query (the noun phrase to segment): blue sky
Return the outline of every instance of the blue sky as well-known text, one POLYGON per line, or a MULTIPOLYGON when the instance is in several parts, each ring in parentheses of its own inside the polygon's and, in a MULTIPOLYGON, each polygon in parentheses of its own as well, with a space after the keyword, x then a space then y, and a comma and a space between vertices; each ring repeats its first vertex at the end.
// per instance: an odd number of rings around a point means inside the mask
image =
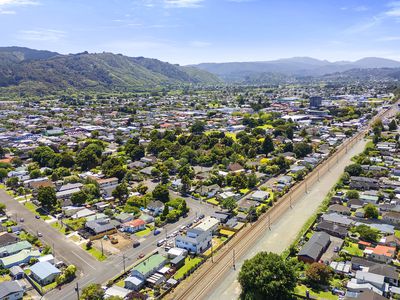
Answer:
POLYGON ((0 0, 0 40, 1 46, 15 45, 57 51, 61 53, 73 53, 85 51, 96 52, 108 51, 133 56, 153 57, 174 63, 186 64, 204 62, 247 61, 258 61, 297 56, 309 56, 322 59, 335 60, 354 60, 368 56, 377 56, 400 60, 400 1, 370 0, 79 0, 0 0))

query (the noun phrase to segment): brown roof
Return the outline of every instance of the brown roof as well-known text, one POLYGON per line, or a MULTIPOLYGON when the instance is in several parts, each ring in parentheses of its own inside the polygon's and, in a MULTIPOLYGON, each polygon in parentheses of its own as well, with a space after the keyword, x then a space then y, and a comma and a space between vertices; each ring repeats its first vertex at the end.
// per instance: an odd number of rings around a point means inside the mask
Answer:
POLYGON ((54 183, 50 180, 46 180, 46 181, 35 182, 31 182, 30 184, 31 188, 36 189, 40 188, 41 187, 55 187, 54 183))
POLYGON ((230 165, 229 163, 228 170, 235 172, 241 170, 245 169, 238 163, 231 163, 230 165))

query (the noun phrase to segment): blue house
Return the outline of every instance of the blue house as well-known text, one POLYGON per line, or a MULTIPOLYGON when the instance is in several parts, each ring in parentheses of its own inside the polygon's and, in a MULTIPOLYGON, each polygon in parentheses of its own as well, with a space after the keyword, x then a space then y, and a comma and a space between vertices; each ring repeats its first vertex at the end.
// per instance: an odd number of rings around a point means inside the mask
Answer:
POLYGON ((31 275, 31 277, 36 281, 42 285, 46 285, 51 283, 55 281, 55 280, 61 273, 61 271, 57 268, 48 262, 46 261, 44 262, 39 262, 30 267, 31 275))

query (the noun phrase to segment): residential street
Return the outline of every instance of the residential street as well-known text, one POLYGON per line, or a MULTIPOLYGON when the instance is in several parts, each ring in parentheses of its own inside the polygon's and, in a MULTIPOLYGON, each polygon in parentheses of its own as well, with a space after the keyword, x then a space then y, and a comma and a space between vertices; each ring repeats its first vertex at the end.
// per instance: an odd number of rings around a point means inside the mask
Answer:
POLYGON ((102 264, 77 245, 63 235, 58 231, 41 219, 36 219, 34 214, 17 201, 7 194, 4 190, 0 190, 0 201, 6 205, 8 213, 12 214, 12 219, 18 221, 20 225, 29 232, 35 235, 39 232, 43 235, 41 238, 46 244, 54 248, 56 258, 70 264, 74 264, 78 269, 81 272, 85 274, 98 268, 102 264), (19 222, 22 217, 25 222, 19 222))

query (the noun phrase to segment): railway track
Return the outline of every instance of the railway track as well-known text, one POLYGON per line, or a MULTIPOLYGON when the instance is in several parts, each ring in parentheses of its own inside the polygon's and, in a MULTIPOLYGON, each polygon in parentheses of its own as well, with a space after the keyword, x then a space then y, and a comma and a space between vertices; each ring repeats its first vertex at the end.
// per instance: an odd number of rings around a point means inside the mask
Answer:
POLYGON ((398 107, 396 102, 391 108, 381 112, 371 120, 369 125, 358 133, 344 142, 330 157, 320 164, 300 182, 294 186, 289 191, 252 225, 247 226, 237 234, 224 246, 220 249, 214 257, 203 264, 186 283, 191 284, 178 294, 174 295, 167 295, 167 299, 181 300, 194 299, 192 300, 201 299, 204 295, 228 269, 233 268, 233 259, 229 258, 235 250, 235 256, 240 257, 251 247, 264 231, 269 229, 272 223, 278 219, 285 211, 303 195, 308 192, 308 187, 316 183, 320 177, 330 171, 331 166, 339 161, 347 152, 351 148, 368 133, 373 123, 376 119, 384 117, 392 111, 394 107, 398 107))

